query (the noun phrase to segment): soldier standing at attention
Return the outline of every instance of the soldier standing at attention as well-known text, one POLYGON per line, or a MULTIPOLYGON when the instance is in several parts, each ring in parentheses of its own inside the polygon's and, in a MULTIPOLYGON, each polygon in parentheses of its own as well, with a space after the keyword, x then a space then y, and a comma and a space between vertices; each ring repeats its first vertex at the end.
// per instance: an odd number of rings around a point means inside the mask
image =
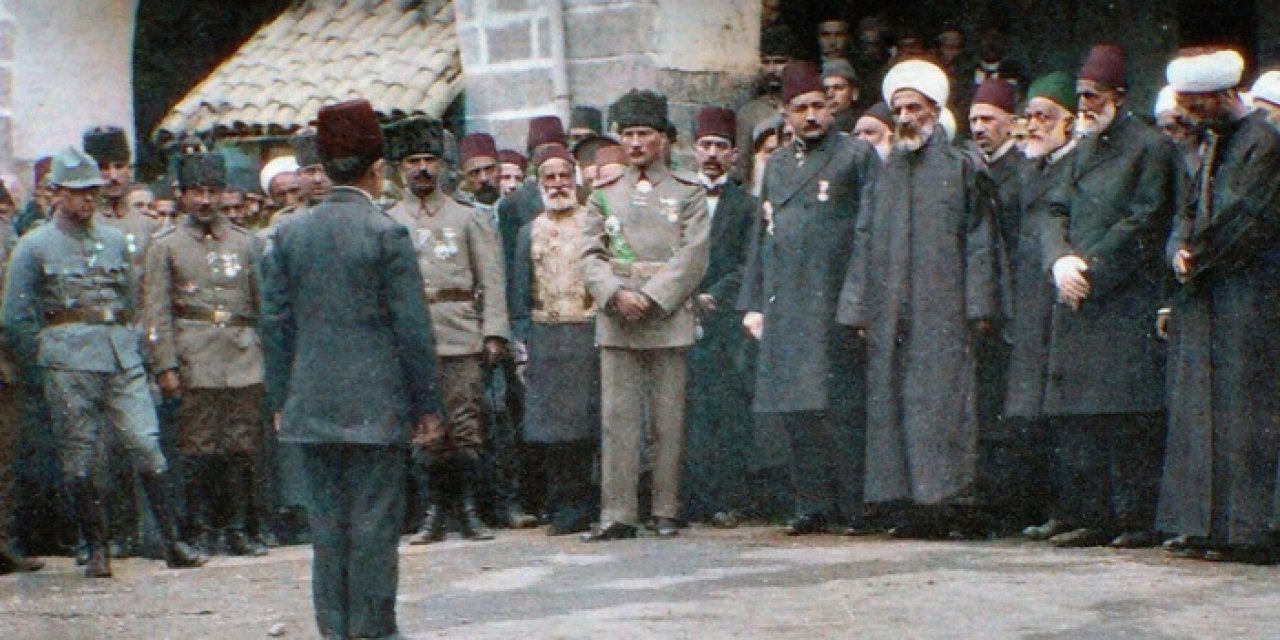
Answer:
POLYGON ((447 513, 458 512, 461 532, 468 539, 492 539, 492 535, 476 513, 476 490, 480 485, 480 454, 484 446, 481 413, 483 362, 495 363, 504 356, 509 335, 503 261, 496 233, 485 213, 447 197, 438 187, 444 144, 442 123, 428 118, 410 118, 387 126, 388 156, 397 162, 407 187, 404 199, 391 208, 388 215, 410 230, 434 327, 436 351, 440 361, 443 397, 447 413, 442 437, 414 447, 414 475, 421 480, 425 475, 428 504, 421 531, 411 542, 422 545, 444 538, 447 513))
POLYGON ((178 415, 178 444, 187 474, 187 504, 189 516, 203 528, 214 525, 213 534, 222 529, 226 550, 235 555, 265 556, 265 549, 250 542, 245 532, 251 496, 253 463, 262 439, 263 354, 256 328, 260 297, 258 240, 248 230, 232 225, 217 205, 225 184, 225 169, 221 155, 207 153, 182 156, 179 167, 180 205, 186 217, 155 240, 149 252, 145 297, 145 322, 158 384, 165 396, 182 398, 178 415))
POLYGON ((679 478, 683 446, 686 369, 685 354, 694 341, 696 319, 690 299, 707 269, 710 221, 703 187, 674 176, 662 158, 665 144, 663 132, 669 128, 666 98, 655 92, 631 90, 611 107, 627 153, 628 169, 613 181, 601 184, 590 200, 583 261, 588 290, 597 304, 597 342, 601 348, 603 431, 602 444, 602 517, 598 528, 582 536, 586 542, 633 538, 636 534, 641 445, 648 431, 654 448, 653 508, 658 536, 676 536, 679 513, 679 478), (645 416, 651 421, 651 429, 645 429, 645 416))
POLYGON ((50 181, 55 187, 55 216, 53 222, 42 226, 19 241, 8 271, 1 319, 5 330, 18 345, 20 357, 35 358, 44 371, 44 383, 59 444, 60 465, 73 499, 76 516, 90 549, 85 575, 92 577, 111 577, 106 516, 90 474, 90 463, 109 425, 128 449, 164 538, 166 563, 172 568, 201 566, 207 560, 179 540, 177 521, 167 491, 167 463, 160 449, 158 425, 135 332, 127 325, 135 311, 133 272, 125 235, 96 221, 95 210, 99 187, 104 183, 92 159, 70 147, 56 156, 50 181))

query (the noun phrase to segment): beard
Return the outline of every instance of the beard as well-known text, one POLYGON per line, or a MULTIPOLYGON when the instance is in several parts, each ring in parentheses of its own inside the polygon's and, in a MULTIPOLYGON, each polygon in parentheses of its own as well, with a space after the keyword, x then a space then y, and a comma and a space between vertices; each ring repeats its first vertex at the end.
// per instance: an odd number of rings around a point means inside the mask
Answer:
POLYGON ((562 188, 555 188, 553 189, 543 189, 541 194, 544 207, 547 211, 556 212, 574 210, 578 205, 576 196, 571 190, 562 188))
POLYGON ((1049 155, 1063 146, 1067 141, 1066 132, 1055 132, 1055 133, 1038 137, 1028 137, 1025 142, 1023 153, 1029 159, 1035 159, 1049 155))
POLYGON ((914 123, 908 122, 899 122, 896 127, 894 141, 894 148, 907 152, 913 152, 918 150, 924 146, 926 139, 925 133, 919 126, 914 123))
POLYGON ((1101 112, 1083 111, 1078 113, 1077 124, 1077 130, 1080 136, 1094 135, 1106 130, 1115 119, 1118 111, 1114 103, 1108 102, 1103 108, 1101 112))
POLYGON ((783 88, 783 83, 780 75, 773 73, 761 73, 756 80, 756 94, 771 94, 780 93, 783 88))
POLYGON ((501 195, 499 189, 494 185, 487 183, 482 183, 476 190, 473 195, 477 201, 483 204, 490 205, 496 202, 501 195))

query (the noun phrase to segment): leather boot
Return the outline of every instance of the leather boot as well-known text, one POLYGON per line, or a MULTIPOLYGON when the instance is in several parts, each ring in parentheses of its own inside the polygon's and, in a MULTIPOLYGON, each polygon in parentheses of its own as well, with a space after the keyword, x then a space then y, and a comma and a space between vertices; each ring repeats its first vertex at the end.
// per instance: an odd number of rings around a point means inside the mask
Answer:
POLYGON ((110 554, 106 516, 97 491, 89 477, 77 477, 70 480, 69 485, 73 500, 76 519, 80 527, 88 549, 88 557, 85 563, 85 576, 91 578, 108 578, 112 576, 110 565, 110 554))
POLYGON ((492 531, 488 528, 479 516, 476 507, 476 490, 479 485, 479 461, 475 460, 470 462, 461 476, 461 511, 459 521, 461 534, 465 539, 482 541, 494 539, 492 531))
POLYGON ((164 554, 166 563, 169 568, 187 568, 203 566, 209 558, 193 549, 181 540, 176 516, 167 491, 167 481, 164 473, 142 473, 141 478, 143 487, 164 541, 164 554))
POLYGON ((267 549, 252 540, 246 532, 252 494, 252 464, 247 456, 238 455, 230 457, 227 466, 227 495, 230 519, 225 533, 225 543, 230 554, 240 556, 260 557, 268 554, 267 549))
POLYGON ((446 536, 445 518, 441 511, 439 503, 433 497, 424 514, 422 523, 419 529, 409 540, 410 545, 422 545, 434 543, 444 540, 446 536))
POLYGON ((447 514, 442 507, 443 500, 446 493, 446 474, 451 471, 446 465, 438 464, 422 465, 414 474, 420 499, 426 504, 422 521, 417 531, 409 540, 410 545, 424 545, 443 541, 447 534, 447 514))

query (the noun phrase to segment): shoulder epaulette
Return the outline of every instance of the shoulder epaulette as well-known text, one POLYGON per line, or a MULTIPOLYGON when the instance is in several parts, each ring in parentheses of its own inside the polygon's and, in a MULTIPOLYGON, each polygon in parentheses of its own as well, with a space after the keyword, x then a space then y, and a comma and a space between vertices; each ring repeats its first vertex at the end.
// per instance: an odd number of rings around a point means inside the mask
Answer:
POLYGON ((453 201, 458 204, 470 208, 476 208, 476 204, 473 202, 463 200, 456 196, 449 196, 453 201))
POLYGON ((700 184, 698 179, 695 174, 682 170, 680 171, 673 171, 671 174, 673 178, 682 183, 687 185, 696 186, 700 184))
POLYGON ((600 182, 594 186, 595 189, 599 189, 609 187, 614 185, 618 183, 621 179, 623 174, 618 174, 618 175, 604 182, 600 182))

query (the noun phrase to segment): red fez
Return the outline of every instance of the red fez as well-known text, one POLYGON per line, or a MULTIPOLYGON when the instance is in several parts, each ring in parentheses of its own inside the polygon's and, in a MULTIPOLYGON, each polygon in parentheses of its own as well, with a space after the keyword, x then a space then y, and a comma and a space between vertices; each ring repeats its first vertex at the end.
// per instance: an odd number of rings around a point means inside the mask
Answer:
POLYGON ((41 158, 36 161, 33 168, 34 178, 33 184, 37 189, 41 183, 51 170, 52 164, 52 157, 47 156, 41 158))
POLYGON ((384 149, 384 140, 382 130, 376 114, 368 100, 357 99, 323 107, 319 110, 317 128, 317 148, 323 161, 346 158, 376 159, 382 157, 384 149))
POLYGON ((1079 79, 1089 80, 1111 88, 1127 88, 1126 59, 1125 49, 1117 45, 1105 44, 1099 44, 1092 48, 1078 76, 1079 79))
POLYGON ((972 104, 987 104, 1000 109, 1009 114, 1016 113, 1016 97, 1012 85, 1005 79, 994 77, 989 77, 980 84, 975 93, 972 104))
POLYGON ((469 133, 461 138, 459 142, 460 164, 464 167, 474 159, 485 157, 498 161, 498 153, 495 142, 492 136, 486 133, 469 133))
POLYGON ((535 166, 540 169, 547 161, 554 159, 559 159, 568 162, 571 166, 576 164, 575 159, 568 149, 562 146, 552 146, 538 152, 534 158, 535 166))
POLYGON ((715 136, 727 139, 732 145, 736 140, 736 116, 734 112, 720 107, 706 107, 696 115, 694 140, 707 136, 715 136))
POLYGON ((498 160, 500 164, 511 164, 519 166, 522 173, 527 171, 527 161, 525 157, 517 151, 509 149, 502 149, 498 151, 498 160))
POLYGON ((783 95, 784 103, 789 103, 794 97, 811 92, 825 93, 821 72, 812 62, 806 61, 789 63, 785 68, 783 80, 783 95))
POLYGON ((565 133, 563 125, 557 116, 540 116, 530 120, 527 141, 527 151, 531 152, 538 147, 544 144, 555 143, 565 145, 565 133))
POLYGON ((626 154, 624 148, 620 145, 612 145, 600 148, 596 153, 595 164, 597 168, 612 164, 627 164, 626 154))

